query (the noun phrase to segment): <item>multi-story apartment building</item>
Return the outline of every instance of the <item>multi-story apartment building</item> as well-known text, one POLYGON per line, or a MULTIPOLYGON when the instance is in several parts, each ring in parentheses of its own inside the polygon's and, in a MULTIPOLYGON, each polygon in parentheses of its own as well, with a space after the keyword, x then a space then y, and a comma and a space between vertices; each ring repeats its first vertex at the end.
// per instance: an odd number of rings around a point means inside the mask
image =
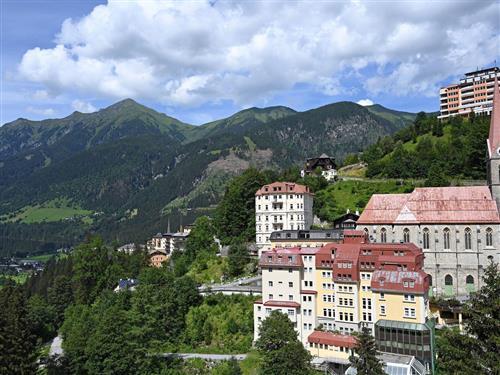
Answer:
POLYGON ((489 114, 492 109, 493 89, 495 78, 500 76, 500 69, 496 67, 466 73, 459 83, 440 88, 440 114, 437 118, 444 119, 457 115, 468 116, 473 113, 477 115, 485 114, 489 114))
POLYGON ((313 222, 313 195, 307 186, 288 182, 274 182, 260 188, 255 194, 256 222, 256 244, 259 249, 259 255, 261 250, 270 248, 271 244, 270 239, 272 232, 286 230, 309 230, 313 222))
POLYGON ((433 323, 429 319, 428 300, 429 276, 422 270, 424 259, 422 250, 410 243, 370 243, 364 231, 346 230, 341 243, 330 243, 320 247, 276 248, 262 253, 259 263, 262 274, 262 299, 254 303, 254 338, 258 339, 260 323, 274 310, 280 310, 288 315, 298 333, 298 337, 311 354, 332 363, 336 370, 341 373, 347 369, 349 356, 356 341, 351 334, 364 326, 371 328, 382 351, 403 355, 413 356, 431 371, 433 364, 433 323), (389 334, 394 343, 387 340, 389 334))

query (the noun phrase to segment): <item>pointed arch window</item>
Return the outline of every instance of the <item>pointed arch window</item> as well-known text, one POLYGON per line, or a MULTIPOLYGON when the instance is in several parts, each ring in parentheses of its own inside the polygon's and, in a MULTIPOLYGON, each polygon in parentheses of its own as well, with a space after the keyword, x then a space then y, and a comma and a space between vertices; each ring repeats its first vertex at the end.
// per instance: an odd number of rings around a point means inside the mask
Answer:
POLYGON ((493 232, 492 228, 487 228, 486 231, 486 246, 491 247, 493 246, 493 232))
POLYGON ((471 230, 470 228, 466 228, 464 232, 465 248, 467 250, 471 250, 472 248, 471 230))
POLYGON ((450 232, 449 228, 445 228, 443 231, 443 244, 444 249, 450 249, 450 232))
POLYGON ((424 228, 423 231, 423 249, 429 249, 430 247, 430 237, 429 230, 428 228, 424 228))
POLYGON ((408 228, 405 228, 403 231, 403 242, 408 243, 410 242, 410 232, 408 228))
POLYGON ((386 243, 387 241, 387 232, 385 228, 382 228, 381 231, 381 241, 382 243, 386 243))

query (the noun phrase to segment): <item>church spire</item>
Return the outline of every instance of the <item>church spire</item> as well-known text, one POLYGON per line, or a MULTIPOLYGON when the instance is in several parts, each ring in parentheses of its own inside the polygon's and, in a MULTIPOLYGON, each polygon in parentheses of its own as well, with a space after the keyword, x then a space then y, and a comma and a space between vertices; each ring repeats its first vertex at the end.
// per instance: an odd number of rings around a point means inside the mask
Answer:
POLYGON ((492 108, 488 141, 488 150, 490 158, 500 157, 500 153, 496 153, 500 146, 500 95, 499 90, 498 81, 497 77, 495 77, 493 97, 492 104, 492 108))

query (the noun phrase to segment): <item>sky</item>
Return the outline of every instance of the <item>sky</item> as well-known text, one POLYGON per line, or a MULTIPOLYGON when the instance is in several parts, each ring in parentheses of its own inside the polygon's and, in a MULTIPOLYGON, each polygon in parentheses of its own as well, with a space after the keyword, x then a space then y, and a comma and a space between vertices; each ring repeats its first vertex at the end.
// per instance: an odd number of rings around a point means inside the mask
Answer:
POLYGON ((466 72, 495 65, 500 59, 500 2, 487 0, 393 1, 192 1, 116 0, 104 1, 81 0, 1 0, 0 125, 22 117, 36 120, 65 117, 75 111, 92 112, 125 98, 130 98, 187 123, 200 124, 228 116, 244 108, 284 105, 301 111, 344 100, 365 104, 378 103, 390 108, 414 112, 439 110, 438 87, 455 82, 466 72))

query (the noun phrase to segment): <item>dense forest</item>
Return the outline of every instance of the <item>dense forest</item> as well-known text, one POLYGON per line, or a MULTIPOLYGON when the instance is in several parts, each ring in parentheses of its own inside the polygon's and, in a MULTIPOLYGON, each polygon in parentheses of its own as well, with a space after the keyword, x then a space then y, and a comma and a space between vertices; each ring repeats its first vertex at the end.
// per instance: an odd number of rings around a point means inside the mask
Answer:
POLYGON ((361 155, 361 159, 368 164, 367 177, 410 178, 417 178, 428 179, 432 186, 436 183, 441 184, 452 179, 471 179, 482 180, 486 179, 486 167, 487 153, 486 142, 488 135, 490 120, 488 116, 466 118, 456 117, 445 123, 438 121, 436 117, 427 116, 423 113, 419 113, 413 125, 400 130, 393 135, 384 137, 374 144, 368 147, 361 155))

